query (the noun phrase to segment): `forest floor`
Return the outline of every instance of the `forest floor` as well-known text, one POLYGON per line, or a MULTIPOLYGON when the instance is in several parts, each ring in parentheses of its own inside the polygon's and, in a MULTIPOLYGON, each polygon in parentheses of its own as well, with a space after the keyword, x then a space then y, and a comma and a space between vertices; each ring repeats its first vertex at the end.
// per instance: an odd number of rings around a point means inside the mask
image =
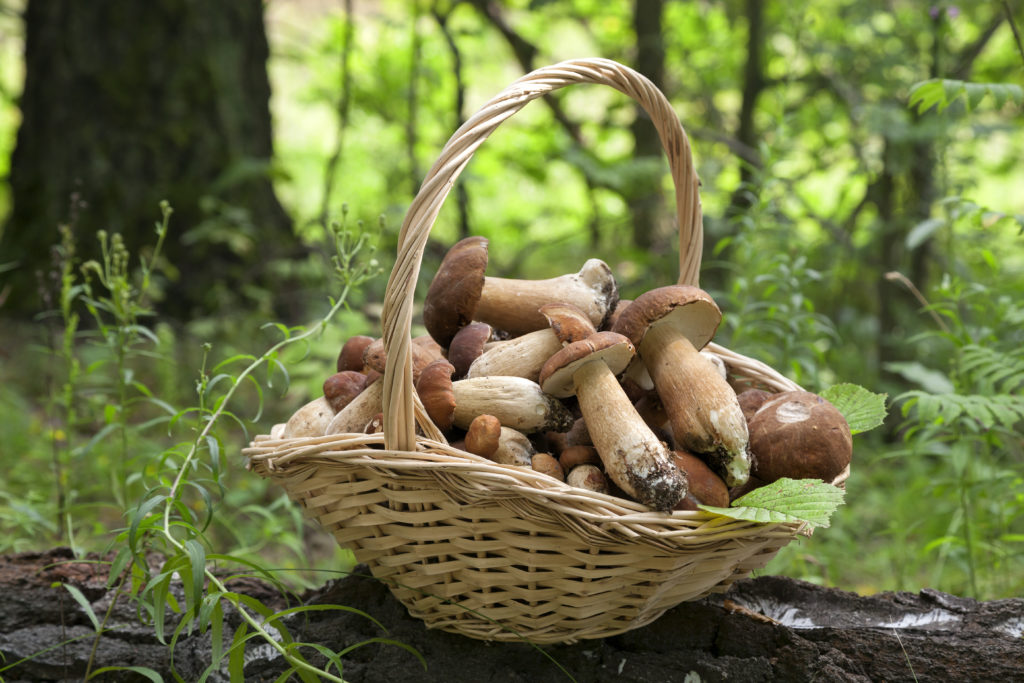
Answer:
MULTIPOLYGON (((308 613, 289 624, 293 636, 320 643, 336 650, 374 638, 389 638, 416 649, 426 661, 427 671, 413 654, 393 645, 372 641, 345 656, 344 678, 349 682, 454 681, 636 681, 902 681, 1000 681, 1024 679, 1024 598, 979 602, 926 589, 916 593, 885 593, 863 596, 780 577, 763 577, 739 581, 727 593, 679 605, 651 624, 617 636, 562 645, 496 644, 429 629, 410 615, 381 582, 360 573, 362 566, 350 577, 331 581, 301 596, 304 604, 339 604, 363 610, 379 621, 386 631, 359 614, 333 611, 308 613)), ((76 586, 101 620, 110 603, 105 564, 76 560, 66 548, 0 557, 0 681, 81 680, 96 638, 89 615, 58 582, 76 586)), ((115 606, 96 645, 93 670, 105 666, 146 666, 171 679, 170 648, 157 640, 152 627, 140 623, 133 603, 122 598, 115 606)), ((184 680, 197 680, 210 661, 209 632, 182 635, 174 649, 174 667, 184 680)), ((272 681, 287 667, 268 644, 252 644, 246 652, 245 681, 272 681)), ((231 586, 278 609, 286 604, 269 585, 247 579, 231 586)), ((138 680, 136 673, 115 672, 100 680, 138 680)), ((229 640, 238 616, 227 615, 224 632, 229 640)), ((226 661, 224 669, 207 680, 228 680, 226 661)), ((173 619, 167 619, 167 634, 173 632, 173 619)))

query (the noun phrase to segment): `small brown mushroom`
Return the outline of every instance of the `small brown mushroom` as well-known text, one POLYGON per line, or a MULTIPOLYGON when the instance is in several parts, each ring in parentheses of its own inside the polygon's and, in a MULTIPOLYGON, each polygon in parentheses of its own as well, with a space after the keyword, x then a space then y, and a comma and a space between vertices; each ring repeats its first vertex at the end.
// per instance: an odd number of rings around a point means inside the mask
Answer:
POLYGON ((515 335, 545 328, 545 320, 538 310, 544 304, 556 302, 572 303, 584 311, 598 328, 618 301, 618 289, 611 271, 603 261, 592 259, 586 262, 579 272, 545 280, 517 280, 484 276, 488 258, 486 237, 472 236, 455 243, 445 256, 429 288, 424 302, 423 319, 425 327, 438 343, 447 347, 458 330, 473 320, 485 322, 515 335))
POLYGON ((501 425, 494 416, 480 415, 472 421, 466 436, 466 451, 487 458, 501 464, 529 467, 535 451, 528 438, 520 432, 501 425))
POLYGON ((677 450, 673 452, 673 460, 677 467, 686 472, 690 486, 687 496, 676 506, 676 510, 697 510, 697 505, 702 504, 715 507, 729 507, 729 490, 724 481, 716 474, 699 458, 685 451, 677 450))
POLYGON ((565 474, 558 460, 549 453, 535 453, 531 459, 531 466, 533 470, 552 477, 560 481, 565 481, 565 474))
POLYGON ((713 336, 721 319, 721 312, 708 294, 693 286, 677 285, 648 291, 637 298, 619 317, 615 330, 630 338, 636 346, 668 413, 677 445, 706 458, 712 468, 731 486, 741 484, 750 474, 750 457, 746 424, 734 392, 716 368, 699 351, 713 336))
POLYGON ((657 510, 670 511, 687 492, 686 475, 672 463, 671 454, 640 417, 615 378, 629 363, 635 352, 632 344, 624 336, 610 332, 600 332, 584 340, 569 344, 551 358, 541 371, 541 383, 544 391, 558 397, 576 395, 589 432, 609 478, 636 500, 657 510))
POLYGON ((465 438, 465 451, 484 457, 490 457, 497 449, 501 433, 501 425, 499 420, 491 415, 483 414, 476 417, 469 425, 465 438))
POLYGON ((596 449, 592 446, 577 445, 575 446, 570 446, 563 450, 559 457, 559 461, 563 468, 566 472, 571 471, 574 467, 584 464, 589 464, 599 466, 602 464, 596 449))
POLYGON ((338 372, 349 371, 363 372, 364 368, 363 355, 367 346, 374 342, 374 338, 364 335, 357 335, 348 339, 340 350, 336 365, 338 372))
POLYGON ((323 394, 335 414, 342 409, 367 387, 367 376, 358 371, 350 370, 336 372, 323 383, 323 394))
POLYGON ((850 463, 852 458, 852 435, 843 414, 824 398, 810 392, 794 391, 778 394, 764 403, 750 421, 751 447, 754 457, 753 475, 768 483, 783 477, 798 479, 807 478, 820 479, 830 484, 850 463))
POLYGON ((454 378, 459 379, 465 377, 471 365, 484 351, 486 344, 495 339, 494 329, 487 323, 474 322, 467 325, 459 330, 452 339, 448 347, 447 359, 451 362, 455 369, 454 378))
POLYGON ((372 382, 331 419, 324 433, 330 435, 336 434, 361 433, 376 414, 382 411, 383 381, 378 380, 372 382))
POLYGON ((604 473, 595 465, 584 464, 576 466, 566 474, 566 482, 570 485, 590 491, 601 493, 609 494, 609 485, 604 473))

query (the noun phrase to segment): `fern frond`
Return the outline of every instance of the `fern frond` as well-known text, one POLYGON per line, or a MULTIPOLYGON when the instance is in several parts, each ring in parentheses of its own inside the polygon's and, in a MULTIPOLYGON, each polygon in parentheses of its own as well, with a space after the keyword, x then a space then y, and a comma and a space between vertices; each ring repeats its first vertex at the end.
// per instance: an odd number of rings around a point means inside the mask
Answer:
POLYGON ((960 357, 960 369, 969 381, 971 386, 985 394, 1012 394, 1024 386, 1024 349, 1013 353, 1003 352, 989 347, 977 345, 967 345, 962 349, 960 357))
POLYGON ((957 424, 971 431, 989 430, 996 427, 1012 430, 1016 424, 1024 420, 1024 396, 1004 394, 994 395, 982 395, 978 394, 964 395, 952 393, 936 394, 915 390, 901 395, 898 400, 903 402, 902 411, 905 416, 909 416, 911 412, 915 412, 917 422, 947 425, 957 424))

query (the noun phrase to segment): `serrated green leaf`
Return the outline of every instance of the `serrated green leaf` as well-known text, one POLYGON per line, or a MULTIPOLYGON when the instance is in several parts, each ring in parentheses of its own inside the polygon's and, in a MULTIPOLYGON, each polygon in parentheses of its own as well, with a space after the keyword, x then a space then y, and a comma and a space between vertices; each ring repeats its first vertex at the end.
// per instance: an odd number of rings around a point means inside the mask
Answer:
POLYGON ((764 523, 806 522, 813 527, 828 527, 831 515, 844 500, 845 492, 837 487, 815 479, 804 479, 798 480, 783 478, 759 488, 735 500, 728 509, 701 505, 701 509, 734 519, 764 523))
POLYGON ((843 383, 828 388, 819 394, 831 403, 842 413, 848 424, 853 435, 863 433, 881 425, 884 421, 887 414, 886 403, 887 395, 874 393, 858 385, 847 383, 843 383))

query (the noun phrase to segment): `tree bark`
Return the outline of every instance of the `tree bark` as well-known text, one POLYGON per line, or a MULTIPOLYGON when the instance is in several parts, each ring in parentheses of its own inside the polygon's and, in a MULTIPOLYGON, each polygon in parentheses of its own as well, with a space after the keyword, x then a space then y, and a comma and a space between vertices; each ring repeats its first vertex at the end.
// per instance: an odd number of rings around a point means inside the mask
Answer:
MULTIPOLYGON (((388 644, 372 643, 356 648, 344 658, 344 679, 353 683, 417 681, 500 681, 519 682, 571 680, 601 682, 700 681, 950 681, 1009 681, 1024 678, 1024 599, 981 602, 929 590, 862 596, 777 576, 737 581, 727 593, 679 605, 648 625, 610 638, 537 648, 525 643, 494 644, 428 629, 391 596, 386 586, 357 567, 353 574, 302 595, 303 604, 337 604, 363 610, 384 626, 355 613, 320 611, 287 620, 291 635, 338 650, 374 638, 388 638, 415 648, 426 660, 427 671, 411 653, 388 644)), ((72 563, 69 551, 60 549, 47 553, 0 557, 0 589, 5 597, 0 614, 0 652, 9 664, 33 657, 3 672, 7 682, 81 679, 92 643, 90 620, 59 581, 78 587, 98 615, 104 614, 110 597, 102 564, 72 563), (81 640, 41 653, 44 648, 81 636, 81 640)), ((146 665, 170 680, 169 648, 156 640, 152 627, 140 624, 134 608, 126 600, 116 606, 97 648, 93 670, 102 666, 146 665)), ((196 680, 210 663, 209 633, 184 632, 175 649, 175 667, 184 680, 196 680)), ((270 647, 251 640, 245 654, 245 681, 273 681, 287 667, 270 647)), ((275 610, 286 606, 286 601, 264 584, 248 580, 231 584, 230 589, 254 597, 275 610)), ((226 647, 238 622, 237 615, 227 614, 224 626, 226 647)), ((103 680, 139 680, 132 673, 108 674, 103 680)), ((175 615, 168 612, 167 633, 173 632, 175 615)), ((209 680, 228 680, 224 669, 209 680)), ((308 647, 302 651, 317 661, 308 647)))
MULTIPOLYGON (((636 161, 655 160, 652 166, 658 170, 645 182, 634 184, 640 191, 633 195, 626 197, 632 218, 633 232, 633 246, 647 251, 668 231, 664 229, 665 218, 663 194, 660 190, 660 178, 664 153, 656 130, 641 107, 635 105, 636 117, 631 125, 631 130, 634 140, 634 157, 636 161)), ((635 0, 633 19, 637 47, 636 58, 636 69, 660 89, 664 90, 665 62, 665 50, 662 28, 664 0, 635 0)))
POLYGON ((36 272, 47 267, 50 246, 58 241, 58 224, 72 224, 84 257, 96 255, 96 231, 121 232, 131 252, 154 243, 152 224, 160 218, 159 201, 166 198, 174 209, 165 255, 176 272, 164 311, 186 317, 195 307, 212 305, 211 293, 218 285, 233 293, 254 282, 276 239, 289 234, 290 221, 274 195, 268 174, 272 151, 267 62, 269 51, 263 24, 263 2, 254 0, 225 3, 188 0, 131 3, 30 0, 25 11, 25 86, 21 101, 22 119, 11 164, 12 212, 1 236, 4 261, 16 261, 12 293, 6 309, 28 314, 36 310, 36 272))

